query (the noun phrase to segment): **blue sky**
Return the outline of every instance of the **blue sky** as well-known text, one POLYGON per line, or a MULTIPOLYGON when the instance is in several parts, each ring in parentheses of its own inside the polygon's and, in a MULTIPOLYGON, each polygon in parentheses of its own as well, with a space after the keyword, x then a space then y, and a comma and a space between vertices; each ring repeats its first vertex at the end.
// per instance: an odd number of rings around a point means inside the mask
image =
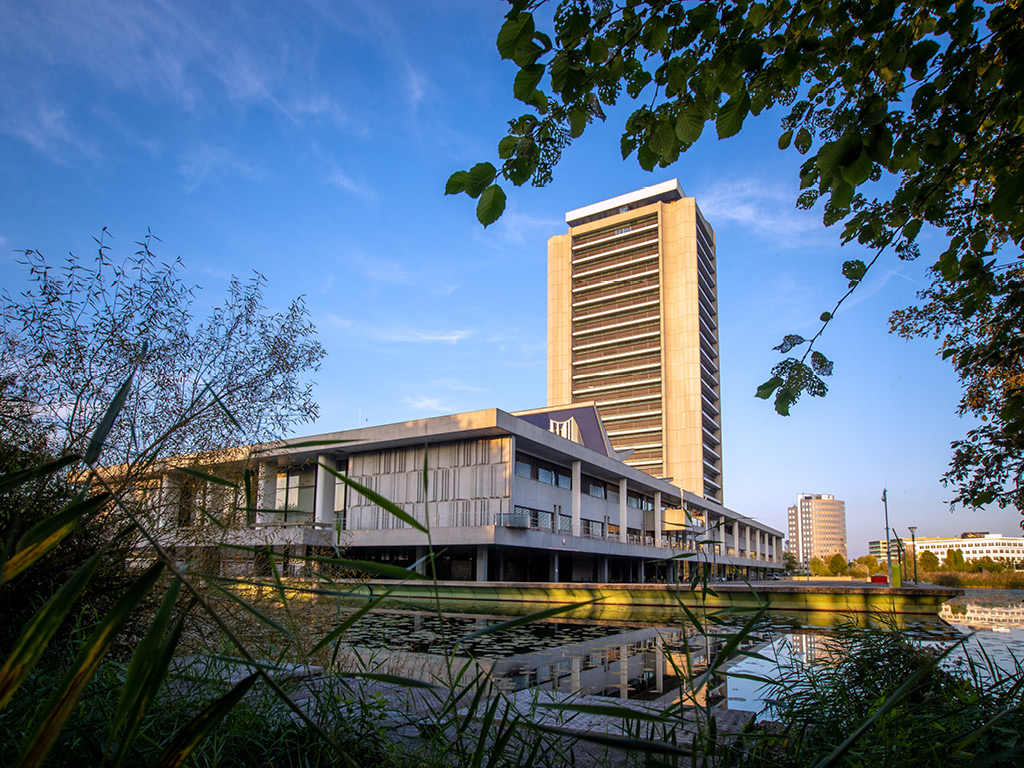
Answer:
POLYGON ((927 341, 906 342, 888 334, 888 312, 912 302, 939 241, 925 232, 925 257, 912 264, 885 257, 836 317, 820 348, 836 362, 826 399, 803 398, 787 420, 752 395, 780 356, 771 350, 787 332, 814 334, 817 319, 844 292, 841 261, 866 255, 838 245, 838 232, 823 228, 819 212, 796 210, 798 154, 777 150, 778 114, 750 121, 740 137, 718 143, 712 130, 674 166, 649 175, 617 151, 623 106, 569 149, 548 187, 511 189, 505 217, 486 231, 477 224, 469 198, 442 196, 449 173, 494 157, 507 120, 525 111, 510 96, 514 65, 500 60, 493 45, 505 6, 496 0, 291 2, 287 4, 0 0, 0 282, 13 289, 23 280, 16 251, 32 247, 53 258, 93 255, 92 236, 107 226, 118 253, 128 254, 149 227, 162 240, 157 253, 185 261, 188 279, 202 286, 198 304, 217 304, 229 277, 257 270, 269 278, 268 304, 281 309, 295 295, 304 294, 329 356, 316 379, 322 417, 303 434, 482 408, 523 409, 545 404, 546 239, 565 230, 563 212, 675 176, 718 232, 725 493, 726 505, 785 530, 785 512, 798 492, 830 493, 846 501, 851 556, 865 553, 867 540, 884 536, 881 488, 889 487, 890 520, 902 535, 911 524, 924 536, 983 530, 1019 536, 1017 510, 950 513, 940 478, 948 462, 949 444, 970 426, 955 415, 958 381, 927 341))

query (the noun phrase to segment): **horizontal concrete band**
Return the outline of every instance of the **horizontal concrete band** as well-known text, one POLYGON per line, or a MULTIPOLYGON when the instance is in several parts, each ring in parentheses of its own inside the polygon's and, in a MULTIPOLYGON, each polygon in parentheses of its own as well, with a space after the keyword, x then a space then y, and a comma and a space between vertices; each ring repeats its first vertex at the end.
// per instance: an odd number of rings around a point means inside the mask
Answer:
POLYGON ((754 589, 744 584, 713 584, 706 590, 662 584, 629 585, 617 584, 557 584, 442 582, 401 582, 376 580, 353 587, 352 593, 380 596, 387 592, 390 599, 431 608, 439 600, 452 604, 466 603, 462 610, 471 611, 470 603, 477 603, 501 613, 523 613, 560 605, 591 603, 581 613, 592 619, 609 612, 621 613, 623 609, 635 608, 678 609, 680 605, 716 609, 731 607, 750 608, 766 607, 770 610, 795 611, 822 611, 838 613, 882 613, 936 615, 942 602, 963 593, 961 590, 935 587, 890 588, 878 585, 757 585, 754 589))

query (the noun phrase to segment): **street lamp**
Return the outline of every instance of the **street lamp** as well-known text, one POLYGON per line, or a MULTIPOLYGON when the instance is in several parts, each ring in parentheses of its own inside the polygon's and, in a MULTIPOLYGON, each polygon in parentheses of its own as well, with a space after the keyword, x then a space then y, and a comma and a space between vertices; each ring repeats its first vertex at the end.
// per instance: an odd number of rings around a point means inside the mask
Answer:
POLYGON ((914 580, 915 586, 918 582, 917 564, 916 551, 916 537, 915 539, 916 526, 908 526, 912 536, 912 545, 914 561, 914 580))
POLYGON ((890 543, 891 538, 888 518, 887 497, 887 489, 883 489, 883 493, 881 499, 883 501, 885 512, 886 547, 888 574, 888 584, 891 588, 893 583, 892 578, 891 548, 890 543))

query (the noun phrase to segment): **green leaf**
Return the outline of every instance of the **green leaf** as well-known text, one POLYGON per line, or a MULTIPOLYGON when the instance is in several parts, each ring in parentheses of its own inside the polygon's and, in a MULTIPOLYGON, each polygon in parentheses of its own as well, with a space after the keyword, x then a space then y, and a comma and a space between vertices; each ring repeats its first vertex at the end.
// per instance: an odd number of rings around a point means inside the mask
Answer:
POLYGON ((82 693, 106 654, 117 633, 130 614, 155 585, 164 568, 162 561, 152 565, 127 589, 82 645, 74 662, 48 703, 45 717, 37 723, 26 741, 26 745, 18 763, 18 768, 30 768, 41 765, 82 693))
POLYGON ((468 178, 468 172, 464 170, 460 170, 453 173, 446 182, 445 191, 446 195, 456 194, 464 192, 468 178))
POLYGON ((724 139, 736 135, 741 130, 744 120, 749 112, 750 102, 749 97, 745 90, 740 93, 734 95, 720 108, 716 122, 716 127, 719 139, 724 139))
POLYGON ((763 399, 768 399, 776 389, 777 389, 785 382, 780 376, 773 376, 773 377, 759 386, 756 392, 756 397, 763 399))
POLYGON ((791 129, 783 133, 780 137, 778 141, 778 146, 780 150, 784 150, 789 147, 795 132, 791 129))
POLYGON ((842 176, 849 184, 855 187, 867 181, 871 173, 873 166, 871 159, 866 151, 862 151, 853 162, 842 169, 842 176))
POLYGON ((674 159, 673 152, 677 155, 678 151, 676 144, 676 138, 673 126, 667 120, 658 120, 653 124, 648 142, 650 148, 653 152, 662 157, 670 160, 674 159))
POLYGON ((131 388, 134 372, 121 386, 106 411, 99 425, 93 434, 88 447, 84 455, 84 459, 88 465, 96 464, 108 434, 125 403, 131 388))
POLYGON ((534 93, 542 79, 546 68, 542 65, 537 64, 533 64, 522 68, 517 74, 514 81, 513 91, 516 98, 521 101, 529 103, 534 93))
POLYGON ((475 199, 493 182, 496 176, 496 169, 490 162, 483 162, 476 164, 470 169, 466 178, 465 187, 466 194, 475 199))
POLYGON ((802 336, 795 334, 787 334, 779 345, 773 348, 783 354, 787 353, 796 346, 806 343, 807 340, 802 336))
POLYGON ((813 137, 809 130, 802 126, 797 132, 794 141, 794 146, 800 154, 806 154, 812 146, 813 137))
POLYGON ((903 237, 909 241, 913 241, 918 234, 922 226, 922 220, 918 219, 912 219, 903 227, 903 237))
POLYGON ((106 554, 106 549, 102 548, 92 555, 51 597, 33 616, 23 629, 0 671, 0 710, 5 706, 44 652, 49 642, 95 571, 100 561, 106 554))
POLYGON ((160 607, 150 623, 145 635, 135 650, 122 687, 118 710, 112 724, 110 742, 119 745, 119 765, 123 765, 130 751, 127 747, 132 741, 149 706, 155 699, 159 687, 166 674, 170 660, 170 655, 162 656, 161 651, 170 621, 175 609, 182 581, 176 576, 166 592, 160 607), (118 739, 118 731, 125 725, 125 733, 118 739))
POLYGON ((506 197, 504 192, 500 186, 496 184, 492 184, 483 191, 478 202, 476 214, 479 222, 486 227, 495 222, 502 214, 505 208, 506 202, 506 197))
POLYGON ((1016 172, 1011 172, 998 175, 996 179, 996 190, 991 200, 990 209, 992 215, 997 221, 1008 222, 1021 215, 1022 201, 1024 197, 1024 174, 1016 172))
POLYGON ((826 322, 830 321, 832 317, 832 313, 826 311, 821 314, 819 318, 821 322, 826 322))
POLYGON ((497 50, 503 59, 513 59, 519 46, 522 41, 532 39, 535 27, 532 14, 523 12, 506 19, 499 31, 496 42, 497 50))
POLYGON ((583 111, 578 109, 574 109, 569 112, 570 137, 577 138, 582 135, 585 130, 587 123, 587 114, 583 111))
POLYGON ((861 260, 851 260, 844 262, 842 268, 842 273, 849 281, 850 287, 860 282, 866 273, 867 267, 865 263, 861 260))
POLYGON ((818 351, 813 351, 811 355, 811 361, 813 370, 820 376, 827 376, 832 375, 833 367, 833 363, 824 355, 818 351))
POLYGON ((676 121, 675 129, 677 138, 683 143, 688 145, 697 141, 702 133, 705 124, 705 120, 696 107, 691 106, 683 111, 679 116, 676 121))
POLYGON ((501 159, 506 159, 510 158, 514 155, 515 150, 519 143, 519 137, 515 136, 505 136, 499 141, 498 148, 498 154, 501 159))
POLYGON ((228 692, 209 705, 192 720, 185 728, 180 731, 161 756, 158 763, 158 768, 178 768, 183 765, 199 744, 208 736, 227 714, 238 704, 260 676, 259 672, 254 672, 239 682, 228 692))
POLYGON ((0 584, 6 583, 36 562, 73 531, 79 520, 103 509, 112 500, 108 493, 102 493, 84 500, 80 493, 61 511, 35 525, 18 540, 15 553, 0 567, 0 584))
POLYGON ((208 482, 232 488, 237 488, 238 484, 232 481, 227 480, 221 477, 192 468, 186 467, 176 467, 174 471, 189 475, 208 482))

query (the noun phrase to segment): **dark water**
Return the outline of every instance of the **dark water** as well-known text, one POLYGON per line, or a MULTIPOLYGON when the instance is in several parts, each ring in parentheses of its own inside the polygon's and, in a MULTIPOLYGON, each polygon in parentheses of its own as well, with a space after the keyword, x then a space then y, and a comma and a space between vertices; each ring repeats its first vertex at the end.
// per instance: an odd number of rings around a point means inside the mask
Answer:
MULTIPOLYGON (((682 616, 640 613, 615 621, 581 618, 542 621, 466 638, 483 629, 508 621, 508 617, 447 613, 440 620, 436 613, 417 611, 386 611, 367 615, 347 635, 348 642, 357 647, 435 658, 444 655, 473 656, 506 693, 532 689, 560 697, 582 695, 665 704, 684 698, 695 703, 752 711, 764 709, 765 684, 749 678, 772 678, 781 665, 827 663, 829 634, 841 623, 863 624, 870 619, 823 613, 772 613, 751 629, 735 653, 719 663, 719 673, 695 693, 686 684, 725 652, 730 637, 751 618, 744 612, 713 614, 700 631, 682 616)), ((1008 670, 1024 658, 1024 590, 973 590, 944 605, 939 617, 901 617, 898 628, 916 641, 941 647, 966 638, 962 648, 951 655, 951 664, 961 663, 967 654, 985 655, 1008 670)))

